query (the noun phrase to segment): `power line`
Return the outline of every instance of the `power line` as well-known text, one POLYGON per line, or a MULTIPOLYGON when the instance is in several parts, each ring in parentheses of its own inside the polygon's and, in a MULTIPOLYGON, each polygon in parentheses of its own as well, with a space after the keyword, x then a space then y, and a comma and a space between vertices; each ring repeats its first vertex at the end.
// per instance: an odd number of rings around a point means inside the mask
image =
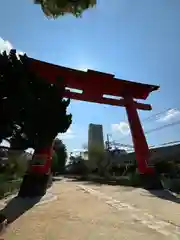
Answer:
MULTIPOLYGON (((145 135, 149 134, 153 132, 159 131, 165 128, 166 128, 178 125, 180 124, 180 120, 178 121, 164 125, 153 129, 151 129, 147 131, 145 131, 145 135)), ((127 135, 129 136, 126 136, 118 140, 118 142, 123 140, 128 137, 131 137, 131 135, 127 135)))
POLYGON ((161 130, 165 128, 173 126, 178 125, 180 124, 180 120, 178 121, 164 125, 150 130, 145 132, 145 134, 147 134, 157 131, 161 130))
POLYGON ((164 145, 174 144, 179 143, 180 143, 180 141, 172 141, 165 143, 159 145, 165 146, 164 145))
MULTIPOLYGON (((163 114, 164 114, 173 109, 179 111, 180 111, 180 109, 178 108, 169 108, 167 109, 152 115, 142 120, 141 122, 146 122, 152 120, 159 120, 162 115, 163 114)), ((128 136, 125 136, 119 139, 120 141, 125 139, 131 137, 131 135, 126 135, 128 136)), ((153 131, 155 131, 155 129, 151 129, 153 130, 149 130, 148 132, 153 131)), ((161 126, 164 128, 164 126, 169 126, 168 124, 166 125, 161 126)), ((162 128, 160 127, 156 129, 160 130, 162 128)), ((171 124, 170 125, 170 126, 175 124, 173 123, 171 124)), ((144 133, 147 134, 147 132, 144 133)), ((177 125, 176 123, 175 125, 177 125)))
POLYGON ((165 146, 175 144, 180 144, 180 141, 168 141, 170 142, 163 143, 156 145, 149 146, 149 148, 156 148, 160 146, 165 146))
MULTIPOLYGON (((169 145, 173 146, 171 145, 176 144, 180 144, 180 141, 168 141, 170 142, 163 143, 156 145, 149 145, 149 149, 153 149, 169 145)), ((134 148, 134 146, 132 145, 126 144, 122 144, 114 141, 111 143, 110 141, 110 145, 114 145, 114 147, 124 147, 128 149, 129 150, 135 149, 134 148)))
POLYGON ((163 113, 164 114, 173 109, 179 111, 180 111, 180 109, 176 108, 169 108, 167 109, 162 111, 155 114, 153 114, 150 116, 142 120, 142 122, 146 122, 155 118, 155 120, 156 120, 160 119, 160 115, 161 117, 163 113))

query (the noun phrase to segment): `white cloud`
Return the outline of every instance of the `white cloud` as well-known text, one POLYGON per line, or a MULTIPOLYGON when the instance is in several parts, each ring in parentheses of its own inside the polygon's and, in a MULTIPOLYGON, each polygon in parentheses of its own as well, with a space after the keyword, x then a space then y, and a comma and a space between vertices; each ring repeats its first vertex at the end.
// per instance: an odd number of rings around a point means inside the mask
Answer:
POLYGON ((86 152, 88 150, 82 149, 73 149, 72 153, 73 152, 86 152))
POLYGON ((172 109, 174 108, 167 110, 168 111, 164 113, 166 114, 164 114, 157 119, 157 121, 164 122, 170 121, 178 117, 180 117, 180 111, 177 109, 172 109))
POLYGON ((6 51, 8 54, 9 52, 13 47, 12 44, 8 41, 3 40, 0 36, 0 52, 6 51))
POLYGON ((69 128, 66 133, 59 133, 57 137, 63 140, 71 139, 75 138, 75 135, 71 128, 69 128))
MULTIPOLYGON (((8 55, 9 53, 12 48, 13 50, 13 45, 7 40, 5 40, 0 37, 0 53, 4 52, 5 50, 8 55)), ((22 55, 25 54, 21 51, 17 51, 17 55, 22 55)))
POLYGON ((111 125, 113 133, 114 132, 120 132, 124 135, 128 135, 130 133, 130 129, 128 123, 124 122, 120 122, 119 124, 113 124, 111 125))

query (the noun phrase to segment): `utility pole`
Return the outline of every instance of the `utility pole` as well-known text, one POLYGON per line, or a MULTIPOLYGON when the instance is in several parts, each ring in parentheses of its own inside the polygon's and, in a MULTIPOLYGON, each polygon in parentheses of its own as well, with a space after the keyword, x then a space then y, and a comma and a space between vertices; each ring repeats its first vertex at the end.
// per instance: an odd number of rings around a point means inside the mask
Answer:
POLYGON ((110 149, 110 143, 109 138, 110 134, 107 134, 107 136, 106 147, 109 152, 110 149))

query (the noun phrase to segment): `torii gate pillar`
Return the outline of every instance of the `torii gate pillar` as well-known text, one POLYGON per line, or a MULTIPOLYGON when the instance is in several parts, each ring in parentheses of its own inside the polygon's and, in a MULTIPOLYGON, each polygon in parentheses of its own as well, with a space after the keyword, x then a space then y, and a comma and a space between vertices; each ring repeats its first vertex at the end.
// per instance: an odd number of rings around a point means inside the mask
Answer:
POLYGON ((150 167, 148 167, 148 165, 147 161, 149 157, 149 150, 145 135, 138 115, 137 109, 135 105, 134 101, 132 97, 127 97, 125 98, 126 104, 126 110, 129 123, 129 126, 131 131, 134 148, 138 165, 139 172, 142 174, 153 174, 154 172, 154 168, 150 167))

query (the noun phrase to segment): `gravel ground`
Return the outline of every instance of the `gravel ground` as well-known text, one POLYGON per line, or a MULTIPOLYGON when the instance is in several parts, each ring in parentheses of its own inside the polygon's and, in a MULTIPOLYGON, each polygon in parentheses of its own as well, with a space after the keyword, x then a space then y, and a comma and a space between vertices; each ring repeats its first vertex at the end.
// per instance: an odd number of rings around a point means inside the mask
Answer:
MULTIPOLYGON (((158 228, 153 226, 154 222, 151 224, 152 219, 147 222, 147 220, 142 218, 144 211, 137 211, 126 203, 123 204, 117 200, 109 198, 112 191, 100 187, 94 190, 92 186, 81 183, 69 182, 59 181, 61 182, 55 182, 50 190, 52 194, 57 196, 56 200, 40 205, 35 206, 27 211, 12 223, 10 224, 2 238, 9 240, 58 240, 109 240, 136 240, 134 239, 143 240, 156 240, 160 239, 165 240, 167 239, 176 240, 180 239, 180 234, 178 237, 178 231, 175 226, 166 224, 162 221, 157 222, 158 228)), ((122 195, 128 191, 122 191, 122 195)))

